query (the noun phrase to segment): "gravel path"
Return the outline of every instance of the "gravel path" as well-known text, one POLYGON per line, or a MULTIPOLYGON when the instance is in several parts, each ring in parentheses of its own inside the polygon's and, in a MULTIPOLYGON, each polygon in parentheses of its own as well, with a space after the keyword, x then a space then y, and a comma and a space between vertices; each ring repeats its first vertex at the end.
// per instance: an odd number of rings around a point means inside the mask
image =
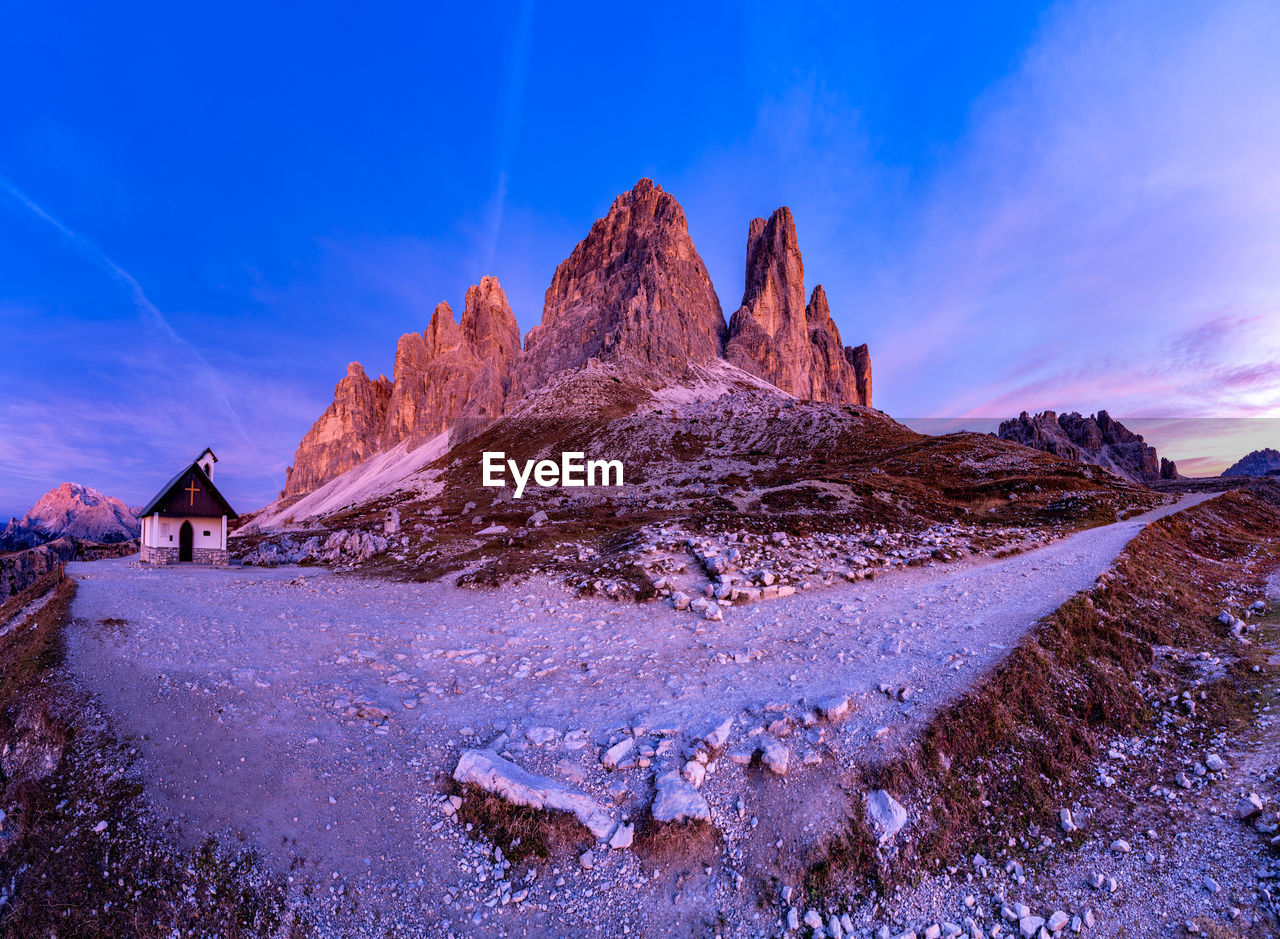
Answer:
POLYGON ((1208 498, 1190 495, 1174 506, 1063 539, 1043 549, 1004 559, 905 569, 875 579, 728 610, 719 624, 660 605, 629 606, 572 597, 556 584, 538 579, 494 592, 465 591, 446 584, 404 584, 337 576, 319 569, 142 569, 127 559, 68 565, 78 582, 68 664, 137 749, 148 796, 192 843, 210 834, 246 840, 273 862, 324 884, 377 889, 379 896, 436 907, 443 888, 458 880, 459 839, 442 832, 435 802, 460 750, 512 729, 513 758, 537 771, 586 776, 581 787, 625 807, 645 798, 646 773, 604 774, 596 750, 625 726, 701 735, 726 716, 777 710, 832 693, 853 695, 855 715, 822 739, 808 739, 819 759, 847 762, 894 743, 993 664, 1042 616, 1094 581, 1145 523, 1208 498), (518 734, 534 726, 585 731, 586 747, 527 745, 518 734))

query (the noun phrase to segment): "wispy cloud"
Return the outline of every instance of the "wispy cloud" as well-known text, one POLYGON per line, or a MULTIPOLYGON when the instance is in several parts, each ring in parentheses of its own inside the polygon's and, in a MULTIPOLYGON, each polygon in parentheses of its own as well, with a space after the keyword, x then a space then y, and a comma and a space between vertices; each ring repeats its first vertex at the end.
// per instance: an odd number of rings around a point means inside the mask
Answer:
POLYGON ((863 289, 864 305, 876 310, 877 385, 891 413, 980 413, 1061 406, 1118 411, 1217 414, 1251 413, 1276 407, 1276 386, 1266 374, 1280 352, 1280 270, 1274 263, 1280 229, 1280 61, 1273 53, 1280 38, 1280 7, 1246 2, 1208 5, 1066 4, 1050 20, 1017 69, 975 105, 970 129, 932 185, 909 249, 894 269, 892 290, 863 289))
POLYGON ((192 457, 202 446, 215 442, 224 454, 235 454, 241 490, 257 504, 274 494, 283 475, 283 461, 265 455, 291 452, 291 444, 273 437, 280 413, 298 410, 293 391, 273 380, 261 361, 246 369, 211 363, 204 353, 175 329, 164 312, 152 302, 137 279, 86 236, 66 224, 2 176, 0 192, 55 232, 69 248, 125 291, 138 320, 103 323, 71 317, 71 327, 79 341, 68 344, 52 313, 11 308, 8 313, 42 326, 24 331, 25 341, 37 347, 37 354, 78 370, 83 378, 78 383, 49 382, 37 397, 0 375, 0 507, 16 513, 51 485, 66 479, 96 484, 122 498, 141 502, 172 466, 155 467, 155 454, 168 454, 175 460, 192 457), (252 432, 241 415, 247 410, 255 413, 252 432), (263 422, 263 404, 274 412, 263 422))

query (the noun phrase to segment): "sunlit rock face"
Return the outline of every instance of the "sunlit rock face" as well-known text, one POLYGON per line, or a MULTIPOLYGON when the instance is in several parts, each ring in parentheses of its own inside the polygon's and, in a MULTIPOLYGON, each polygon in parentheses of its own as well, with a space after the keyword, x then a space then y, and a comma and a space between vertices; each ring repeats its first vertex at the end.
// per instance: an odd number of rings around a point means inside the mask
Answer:
POLYGON ((742 303, 730 320, 725 357, 734 364, 765 379, 800 399, 871 405, 870 357, 866 346, 844 347, 830 311, 825 291, 819 284, 806 304, 803 265, 793 215, 787 207, 778 208, 767 221, 758 217, 749 224, 747 245, 745 287, 742 303))
POLYGON ((12 519, 0 533, 0 551, 13 551, 38 545, 65 536, 96 542, 113 543, 132 540, 138 536, 140 525, 130 509, 119 499, 106 495, 91 487, 68 482, 48 491, 21 519, 12 519))
POLYGON ((688 377, 689 370, 724 358, 800 399, 863 405, 871 404, 871 366, 867 346, 844 347, 820 284, 807 300, 794 220, 786 207, 749 225, 746 288, 741 306, 728 325, 704 263, 690 237, 685 213, 678 202, 650 179, 641 179, 630 191, 621 194, 556 270, 545 296, 542 320, 522 340, 514 313, 496 278, 486 276, 468 290, 460 321, 446 302, 438 304, 425 331, 405 334, 398 342, 392 379, 370 380, 356 362, 335 389, 334 400, 304 437, 286 476, 285 497, 301 497, 379 452, 404 443, 413 448, 446 432, 453 443, 471 438, 554 377, 594 361, 610 362, 651 384, 688 377))
POLYGON ((685 215, 677 201, 650 180, 642 178, 630 192, 622 194, 557 269, 545 297, 542 321, 527 334, 517 385, 521 391, 536 388, 557 372, 584 364, 589 359, 628 358, 665 374, 679 374, 688 363, 705 364, 720 355, 726 332, 723 314, 706 268, 690 236, 685 215))

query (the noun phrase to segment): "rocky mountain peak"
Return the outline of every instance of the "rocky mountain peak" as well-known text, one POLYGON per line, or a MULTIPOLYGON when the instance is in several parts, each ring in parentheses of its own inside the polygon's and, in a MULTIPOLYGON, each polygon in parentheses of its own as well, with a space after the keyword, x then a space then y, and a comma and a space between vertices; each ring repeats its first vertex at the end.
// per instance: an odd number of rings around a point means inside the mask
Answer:
POLYGON ((794 218, 786 206, 749 224, 744 301, 728 327, 705 265, 691 238, 683 209, 671 195, 647 177, 619 196, 556 270, 545 296, 541 321, 525 337, 523 351, 517 320, 497 279, 488 275, 468 289, 460 321, 445 302, 437 305, 424 332, 404 334, 397 344, 393 381, 371 382, 356 362, 335 390, 335 400, 304 438, 286 483, 285 496, 301 496, 377 452, 406 442, 412 448, 448 430, 451 441, 466 439, 509 410, 525 394, 594 359, 637 367, 649 382, 687 378, 692 370, 723 358, 801 399, 870 405, 870 361, 866 346, 843 347, 821 285, 806 303, 803 268, 794 218))
POLYGON ((870 405, 870 354, 854 357, 854 350, 844 347, 831 315, 825 290, 817 285, 807 305, 805 301, 804 269, 793 215, 787 206, 778 208, 767 221, 756 218, 748 226, 744 293, 742 303, 730 320, 725 358, 801 399, 870 405))
POLYGON ((95 488, 71 482, 66 482, 46 492, 21 519, 12 519, 0 534, 0 550, 5 551, 24 549, 66 536, 97 542, 113 543, 131 540, 139 535, 140 526, 131 509, 118 499, 104 494, 95 488))
POLYGON ((484 276, 479 283, 468 288, 465 297, 465 306, 461 324, 462 332, 477 353, 484 359, 513 360, 521 350, 521 335, 516 319, 505 293, 495 276, 484 276))
POLYGON ((1103 410, 1087 418, 1076 412, 1059 415, 1053 411, 1045 411, 1033 416, 1024 411, 1017 418, 1001 422, 997 436, 1070 460, 1089 463, 1103 467, 1124 478, 1137 482, 1150 483, 1160 479, 1177 478, 1177 469, 1173 461, 1159 459, 1156 450, 1145 442, 1142 436, 1131 431, 1103 410))
POLYGON ((448 302, 441 301, 435 307, 427 328, 422 335, 424 341, 423 350, 425 355, 430 358, 448 353, 460 347, 463 342, 463 332, 448 302))
POLYGON ((1265 448, 1250 452, 1230 467, 1222 472, 1221 476, 1261 476, 1280 475, 1280 451, 1270 448, 1265 448))
POLYGON ((685 213, 675 199, 650 180, 642 179, 628 192, 617 197, 605 217, 594 223, 589 233, 557 269, 545 296, 542 321, 527 334, 517 384, 522 390, 537 387, 552 375, 593 358, 629 358, 666 373, 680 373, 688 363, 704 364, 719 356, 725 333, 723 314, 708 272, 690 237, 685 213))
POLYGON ((392 383, 384 375, 371 382, 359 361, 348 365, 347 374, 335 386, 333 401, 304 437, 298 448, 294 465, 286 469, 285 496, 308 492, 358 464, 378 450, 379 435, 386 418, 387 408, 392 392, 392 383))

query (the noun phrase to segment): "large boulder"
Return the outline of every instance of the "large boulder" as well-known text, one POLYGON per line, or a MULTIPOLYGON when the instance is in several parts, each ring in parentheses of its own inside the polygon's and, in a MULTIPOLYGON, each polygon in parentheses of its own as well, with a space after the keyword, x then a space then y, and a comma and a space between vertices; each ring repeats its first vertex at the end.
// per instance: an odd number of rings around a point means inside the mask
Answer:
POLYGON ((514 804, 532 808, 565 812, 573 815, 598 839, 606 839, 614 829, 614 819, 606 809, 587 795, 551 778, 536 775, 490 751, 484 750, 468 750, 463 753, 453 773, 454 781, 465 784, 473 784, 514 804))

